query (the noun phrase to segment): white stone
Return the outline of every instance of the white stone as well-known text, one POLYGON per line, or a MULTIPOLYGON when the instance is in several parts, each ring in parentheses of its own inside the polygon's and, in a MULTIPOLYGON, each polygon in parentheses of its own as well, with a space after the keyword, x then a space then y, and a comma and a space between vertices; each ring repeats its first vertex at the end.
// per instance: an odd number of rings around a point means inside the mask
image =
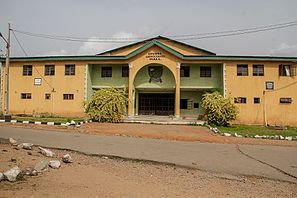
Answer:
POLYGON ((62 161, 65 163, 72 163, 72 159, 70 155, 69 154, 65 154, 62 158, 62 161))
POLYGON ((282 140, 286 139, 281 135, 279 136, 281 140, 282 140))
POLYGON ((18 147, 29 150, 33 150, 32 149, 33 144, 31 143, 22 143, 18 145, 18 147))
POLYGON ((76 123, 73 119, 70 123, 70 125, 76 125, 76 123))
POLYGON ((3 173, 7 180, 12 182, 17 180, 17 176, 21 173, 21 169, 20 171, 19 167, 16 166, 14 167, 13 168, 9 170, 4 173, 3 173))
POLYGON ((41 122, 39 121, 35 121, 35 124, 40 125, 41 125, 41 122))
POLYGON ((11 120, 11 123, 17 123, 17 120, 11 120))
POLYGON ((25 124, 29 124, 29 121, 24 121, 21 123, 25 124))
POLYGON ((17 145, 17 141, 15 139, 11 138, 9 138, 9 140, 10 144, 15 145, 17 145))
POLYGON ((42 148, 43 147, 38 147, 40 150, 41 154, 42 154, 47 157, 54 157, 55 153, 48 149, 42 148))
POLYGON ((232 135, 229 133, 224 133, 224 136, 230 137, 232 135))
POLYGON ((49 170, 48 169, 49 162, 45 160, 43 160, 39 161, 35 166, 34 168, 37 172, 41 172, 49 170))
POLYGON ((242 137, 242 135, 238 135, 237 133, 233 134, 236 136, 234 137, 242 137))
POLYGON ((263 137, 259 135, 255 135, 254 137, 258 139, 261 139, 263 137))
POLYGON ((5 179, 4 174, 0 172, 0 182, 5 179))
POLYGON ((56 169, 60 168, 61 164, 62 163, 58 160, 52 160, 49 162, 49 166, 54 169, 56 169))
POLYGON ((70 126, 70 123, 68 122, 65 123, 66 126, 70 126))
POLYGON ((47 122, 47 125, 54 125, 56 123, 52 122, 47 122))
POLYGON ((293 138, 290 136, 289 136, 284 139, 287 139, 285 140, 292 141, 293 138))

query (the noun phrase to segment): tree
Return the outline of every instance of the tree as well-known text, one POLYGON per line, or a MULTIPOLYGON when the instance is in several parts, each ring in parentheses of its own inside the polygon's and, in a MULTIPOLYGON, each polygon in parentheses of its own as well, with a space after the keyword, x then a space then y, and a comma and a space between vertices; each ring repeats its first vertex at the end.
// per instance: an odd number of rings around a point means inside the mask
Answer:
POLYGON ((106 89, 102 89, 95 91, 89 100, 85 102, 85 112, 89 115, 92 120, 102 122, 113 122, 113 123, 121 121, 126 112, 127 100, 128 102, 127 96, 127 92, 125 89, 107 88, 106 89))
POLYGON ((207 117, 209 124, 212 124, 218 126, 224 126, 228 125, 229 121, 235 120, 239 112, 238 108, 235 105, 232 97, 224 98, 220 93, 216 91, 216 92, 204 94, 202 98, 202 107, 205 108, 205 113, 207 117))

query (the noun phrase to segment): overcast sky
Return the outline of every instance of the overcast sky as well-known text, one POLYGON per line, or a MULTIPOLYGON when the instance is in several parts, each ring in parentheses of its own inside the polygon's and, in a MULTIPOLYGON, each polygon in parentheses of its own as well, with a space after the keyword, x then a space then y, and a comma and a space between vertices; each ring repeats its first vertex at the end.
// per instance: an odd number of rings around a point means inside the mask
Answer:
MULTIPOLYGON (((199 0, 22 0, 0 0, 0 30, 6 37, 7 31, 7 22, 11 23, 13 29, 29 32, 56 35, 62 35, 82 37, 152 37, 159 35, 166 36, 174 35, 193 34, 247 28, 282 23, 293 21, 297 21, 297 0, 209 0, 205 1, 199 0)), ((214 52, 220 55, 263 55, 286 56, 297 56, 297 25, 288 28, 238 36, 186 41, 186 43, 214 52)), ((16 34, 29 56, 50 55, 61 55, 94 54, 125 44, 97 43, 80 43, 76 42, 48 40, 49 39, 31 37, 16 33, 16 34)), ((12 56, 24 56, 12 35, 12 56)), ((5 50, 4 42, 0 38, 0 50, 5 50)))

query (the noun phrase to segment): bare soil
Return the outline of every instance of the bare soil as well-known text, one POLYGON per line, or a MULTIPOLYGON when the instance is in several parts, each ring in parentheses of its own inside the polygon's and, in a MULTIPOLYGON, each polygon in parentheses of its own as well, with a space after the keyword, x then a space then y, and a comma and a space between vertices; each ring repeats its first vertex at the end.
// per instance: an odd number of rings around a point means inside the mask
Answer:
POLYGON ((119 136, 133 137, 146 138, 161 139, 183 141, 194 141, 215 143, 232 144, 240 144, 263 145, 288 146, 297 147, 297 141, 277 140, 260 139, 250 138, 245 138, 227 137, 216 134, 210 130, 206 127, 200 126, 178 125, 164 125, 142 124, 136 124, 120 123, 116 124, 108 123, 87 123, 78 128, 74 127, 65 127, 59 126, 39 125, 29 124, 11 123, 0 123, 0 126, 6 125, 16 127, 30 128, 34 128, 46 130, 56 130, 66 132, 75 132, 100 135, 119 136))
MULTIPOLYGON (((296 184, 291 183, 260 178, 225 175, 178 167, 170 165, 144 162, 142 161, 131 161, 94 156, 89 156, 70 151, 60 150, 53 150, 56 154, 58 160, 63 154, 70 153, 75 163, 67 164, 62 163, 61 169, 51 169, 36 176, 25 176, 23 181, 12 182, 4 181, 0 182, 0 197, 297 197, 297 191, 296 184)), ((3 172, 17 165, 22 169, 29 167, 33 167, 39 160, 50 159, 43 156, 39 153, 37 148, 34 147, 32 151, 24 150, 16 150, 15 147, 6 144, 0 143, 0 172, 3 172), (16 158, 15 162, 11 162, 11 158, 16 158)))

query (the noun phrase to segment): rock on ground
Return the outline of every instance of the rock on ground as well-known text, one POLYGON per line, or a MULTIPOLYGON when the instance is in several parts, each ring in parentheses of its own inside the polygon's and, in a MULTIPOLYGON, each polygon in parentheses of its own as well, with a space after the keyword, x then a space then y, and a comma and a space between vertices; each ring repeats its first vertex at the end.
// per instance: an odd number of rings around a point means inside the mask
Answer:
POLYGON ((32 176, 37 176, 38 174, 37 170, 33 169, 35 168, 29 167, 27 168, 23 171, 25 175, 32 176))
POLYGON ((17 141, 15 139, 11 138, 9 138, 9 140, 10 144, 15 145, 13 146, 17 145, 17 141))
POLYGON ((55 153, 48 149, 42 148, 43 147, 38 147, 40 150, 41 154, 43 154, 43 155, 48 157, 52 157, 56 154, 55 153))
POLYGON ((46 171, 48 170, 49 162, 45 160, 42 160, 40 161, 36 164, 34 168, 37 172, 41 172, 46 171))
POLYGON ((72 163, 72 159, 70 155, 69 154, 65 154, 62 158, 62 161, 65 163, 72 163))
POLYGON ((7 179, 7 180, 12 182, 16 181, 18 176, 21 172, 21 169, 20 171, 19 167, 16 166, 11 169, 5 172, 4 175, 7 179))
POLYGON ((22 143, 18 145, 18 147, 29 150, 33 150, 32 149, 33 144, 29 143, 22 143))
POLYGON ((61 164, 62 163, 58 160, 52 160, 49 162, 49 166, 54 169, 56 169, 60 168, 61 164))
POLYGON ((4 174, 0 172, 0 182, 5 179, 4 176, 4 174))

